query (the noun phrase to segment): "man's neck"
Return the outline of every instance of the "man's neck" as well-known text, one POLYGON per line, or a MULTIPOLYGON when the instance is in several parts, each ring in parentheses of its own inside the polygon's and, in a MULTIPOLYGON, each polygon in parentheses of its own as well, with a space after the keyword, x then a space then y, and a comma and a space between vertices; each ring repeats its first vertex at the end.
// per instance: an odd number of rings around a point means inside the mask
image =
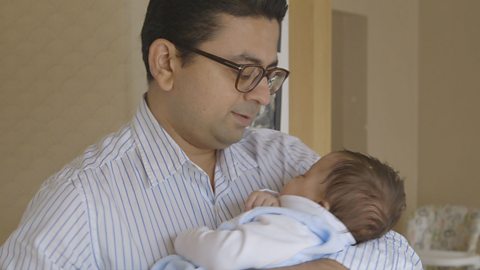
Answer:
POLYGON ((211 186, 213 191, 215 191, 215 179, 214 179, 216 160, 216 151, 214 151, 214 152, 210 154, 198 155, 191 155, 187 154, 191 160, 193 162, 203 169, 209 177, 210 183, 211 186))
POLYGON ((207 150, 203 149, 199 149, 185 141, 179 136, 175 134, 172 134, 167 130, 172 137, 175 141, 182 149, 191 161, 201 168, 209 177, 210 183, 214 192, 215 190, 214 177, 216 161, 216 150, 208 149, 207 150))
POLYGON ((151 93, 147 93, 146 99, 147 105, 155 118, 162 127, 172 138, 185 153, 191 161, 201 168, 209 177, 212 190, 214 190, 214 176, 216 161, 216 149, 211 149, 201 148, 194 145, 184 138, 171 126, 167 120, 163 119, 163 116, 167 114, 158 110, 158 108, 163 108, 163 106, 159 106, 155 104, 151 104, 151 102, 155 102, 155 99, 151 99, 147 98, 153 93, 149 92, 151 93))

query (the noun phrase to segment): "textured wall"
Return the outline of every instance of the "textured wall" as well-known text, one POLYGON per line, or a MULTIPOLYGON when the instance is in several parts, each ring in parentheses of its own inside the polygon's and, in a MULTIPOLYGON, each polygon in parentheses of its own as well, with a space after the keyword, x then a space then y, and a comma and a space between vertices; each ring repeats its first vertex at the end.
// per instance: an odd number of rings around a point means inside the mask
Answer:
POLYGON ((477 170, 480 162, 480 105, 480 83, 479 79, 480 69, 480 19, 478 15, 480 8, 480 1, 474 0, 421 0, 420 5, 420 66, 419 120, 419 198, 419 205, 434 203, 438 204, 449 203, 462 204, 472 207, 480 208, 480 187, 479 174, 477 170))
POLYGON ((127 121, 134 110, 141 90, 136 89, 144 74, 139 59, 138 32, 134 33, 140 25, 138 14, 132 14, 132 10, 138 13, 145 7, 132 8, 132 4, 125 1, 111 0, 95 1, 91 0, 73 1, 49 0, 41 1, 19 0, 1 0, 0 5, 0 229, 0 245, 16 226, 28 202, 45 179, 83 151, 83 149, 108 133, 114 131, 127 121))

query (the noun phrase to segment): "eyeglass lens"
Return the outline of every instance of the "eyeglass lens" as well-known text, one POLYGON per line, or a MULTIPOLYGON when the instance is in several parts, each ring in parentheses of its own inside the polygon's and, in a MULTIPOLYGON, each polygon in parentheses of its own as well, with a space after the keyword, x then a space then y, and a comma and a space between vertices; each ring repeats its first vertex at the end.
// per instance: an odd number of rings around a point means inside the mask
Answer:
MULTIPOLYGON (((239 73, 237 83, 237 89, 243 92, 247 92, 251 90, 257 86, 264 77, 265 70, 260 67, 252 66, 248 66, 243 68, 243 70, 239 73)), ((281 86, 286 78, 287 74, 284 70, 272 70, 268 76, 268 84, 271 95, 278 90, 281 86)))

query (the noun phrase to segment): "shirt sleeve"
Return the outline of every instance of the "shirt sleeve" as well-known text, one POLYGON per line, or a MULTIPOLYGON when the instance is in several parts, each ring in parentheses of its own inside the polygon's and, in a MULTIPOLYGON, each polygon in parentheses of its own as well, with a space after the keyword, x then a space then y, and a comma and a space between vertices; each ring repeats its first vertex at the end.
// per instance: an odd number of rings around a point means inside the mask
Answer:
POLYGON ((264 185, 263 188, 267 188, 276 191, 280 191, 287 182, 294 177, 304 174, 319 158, 317 154, 303 143, 297 138, 277 131, 261 129, 250 129, 247 133, 245 140, 241 142, 246 152, 251 153, 252 158, 258 162, 260 173, 260 178, 264 185))
POLYGON ((18 228, 0 248, 0 269, 95 269, 92 257, 90 238, 90 233, 85 202, 75 186, 69 183, 56 184, 52 183, 42 187, 30 203, 18 228))
POLYGON ((385 269, 400 270, 419 270, 423 269, 419 256, 415 252, 410 246, 405 238, 392 230, 381 238, 362 243, 358 245, 349 247, 344 251, 326 256, 331 259, 335 260, 342 264, 346 267, 353 270, 381 270, 385 269))
POLYGON ((291 178, 295 177, 304 173, 309 170, 312 165, 321 157, 306 145, 299 139, 295 137, 291 136, 287 136, 284 138, 286 147, 285 151, 286 155, 285 160, 285 167, 294 169, 291 174, 291 178))
POLYGON ((279 215, 264 215, 257 218, 256 221, 240 225, 236 228, 231 230, 211 230, 206 227, 189 231, 178 236, 175 241, 175 246, 176 252, 195 264, 210 270, 262 268, 272 264, 277 264, 292 257, 304 249, 316 245, 318 241, 317 237, 305 226, 287 217, 279 215))

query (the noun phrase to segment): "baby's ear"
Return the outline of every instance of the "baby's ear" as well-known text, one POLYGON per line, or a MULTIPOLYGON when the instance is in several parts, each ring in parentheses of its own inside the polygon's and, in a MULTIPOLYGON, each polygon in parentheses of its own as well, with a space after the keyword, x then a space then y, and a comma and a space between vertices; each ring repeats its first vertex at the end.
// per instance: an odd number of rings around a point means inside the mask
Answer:
POLYGON ((328 202, 324 200, 323 200, 318 203, 326 209, 329 210, 330 208, 330 206, 328 202))

